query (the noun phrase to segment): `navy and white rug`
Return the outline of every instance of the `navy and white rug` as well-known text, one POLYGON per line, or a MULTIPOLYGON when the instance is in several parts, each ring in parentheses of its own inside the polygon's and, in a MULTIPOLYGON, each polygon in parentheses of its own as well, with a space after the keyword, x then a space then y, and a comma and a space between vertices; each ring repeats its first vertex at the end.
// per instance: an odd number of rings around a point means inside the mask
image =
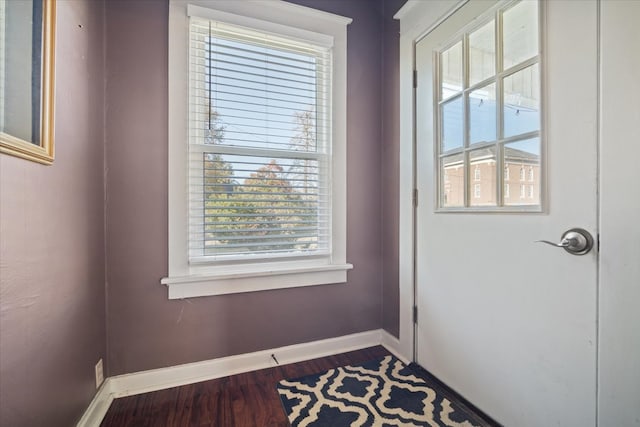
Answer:
POLYGON ((382 427, 391 426, 472 427, 482 425, 474 414, 454 405, 450 400, 435 391, 427 382, 418 369, 407 366, 393 356, 387 356, 382 359, 363 363, 358 365, 341 367, 322 373, 291 380, 283 380, 276 386, 292 427, 313 427, 328 426, 335 427, 378 426, 382 427))

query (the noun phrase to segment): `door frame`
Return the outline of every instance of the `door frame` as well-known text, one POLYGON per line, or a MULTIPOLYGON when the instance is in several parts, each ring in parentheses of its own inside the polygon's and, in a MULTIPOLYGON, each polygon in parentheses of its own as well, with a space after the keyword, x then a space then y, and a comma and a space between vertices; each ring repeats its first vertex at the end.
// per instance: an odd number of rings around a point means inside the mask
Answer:
POLYGON ((415 170, 416 170, 415 90, 413 80, 415 65, 415 51, 417 42, 432 31, 445 20, 466 4, 470 0, 436 0, 432 1, 409 0, 393 17, 400 20, 400 134, 399 179, 399 316, 400 320, 399 331, 400 353, 411 360, 417 361, 415 335, 414 310, 416 298, 415 276, 416 272, 416 208, 414 196, 417 187, 415 170))

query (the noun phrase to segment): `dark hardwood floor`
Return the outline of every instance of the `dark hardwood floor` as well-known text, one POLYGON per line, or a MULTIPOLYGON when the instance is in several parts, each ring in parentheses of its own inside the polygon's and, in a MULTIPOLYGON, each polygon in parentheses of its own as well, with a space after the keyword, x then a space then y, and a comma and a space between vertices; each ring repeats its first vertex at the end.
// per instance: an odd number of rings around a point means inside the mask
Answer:
MULTIPOLYGON (((190 427, 194 426, 277 427, 289 426, 276 389, 276 384, 283 379, 291 379, 325 371, 337 367, 359 363, 386 356, 390 354, 383 346, 378 346, 355 351, 311 360, 197 383, 118 399, 114 400, 100 427, 190 427)), ((474 423, 483 426, 500 426, 425 370, 424 374, 438 394, 449 399, 454 404, 465 408, 472 416, 474 423)))
POLYGON ((375 347, 336 355, 217 379, 114 400, 100 427, 171 427, 212 426, 283 427, 289 425, 276 390, 276 385, 280 380, 295 378, 324 371, 341 366, 372 360, 390 354, 383 346, 375 347))

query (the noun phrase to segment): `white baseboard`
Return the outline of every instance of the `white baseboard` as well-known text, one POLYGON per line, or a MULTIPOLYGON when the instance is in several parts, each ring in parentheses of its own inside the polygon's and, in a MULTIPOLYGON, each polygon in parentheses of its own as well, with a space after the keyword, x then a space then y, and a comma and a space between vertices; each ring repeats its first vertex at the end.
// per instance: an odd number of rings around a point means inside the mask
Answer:
POLYGON ((99 426, 113 399, 138 394, 184 385, 276 366, 272 354, 277 359, 280 365, 289 364, 370 347, 378 345, 382 345, 406 364, 409 360, 399 352, 399 341, 387 332, 379 329, 355 334, 244 354, 133 373, 108 378, 96 395, 77 427, 90 427, 99 426))
POLYGON ((98 390, 89 406, 76 426, 79 427, 95 427, 99 426, 107 412, 114 398, 111 388, 111 379, 107 378, 98 390))
POLYGON ((401 347, 399 339, 385 331, 386 330, 381 330, 381 340, 380 344, 383 346, 391 353, 405 364, 408 364, 412 361, 402 353, 400 349, 401 347))

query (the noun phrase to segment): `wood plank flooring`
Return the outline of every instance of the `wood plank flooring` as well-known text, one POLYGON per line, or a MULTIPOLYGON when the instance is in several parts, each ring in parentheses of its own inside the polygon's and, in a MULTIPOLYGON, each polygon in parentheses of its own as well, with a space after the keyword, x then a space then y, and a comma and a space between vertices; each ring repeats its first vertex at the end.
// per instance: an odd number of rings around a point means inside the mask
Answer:
POLYGON ((324 371, 341 366, 372 360, 390 354, 383 346, 378 346, 370 348, 336 355, 217 379, 114 400, 100 427, 183 427, 187 426, 284 427, 289 425, 276 390, 276 385, 281 379, 295 378, 324 371))
MULTIPOLYGON (((359 363, 386 356, 390 354, 383 346, 369 348, 294 364, 290 364, 183 386, 118 399, 114 400, 100 427, 190 427, 194 426, 239 427, 284 427, 289 425, 276 389, 276 384, 283 379, 290 379, 321 372, 337 367, 359 363)), ((439 381, 433 377, 433 385, 437 393, 443 393, 453 404, 466 406, 467 410, 477 415, 481 425, 493 426, 497 424, 439 381)))

